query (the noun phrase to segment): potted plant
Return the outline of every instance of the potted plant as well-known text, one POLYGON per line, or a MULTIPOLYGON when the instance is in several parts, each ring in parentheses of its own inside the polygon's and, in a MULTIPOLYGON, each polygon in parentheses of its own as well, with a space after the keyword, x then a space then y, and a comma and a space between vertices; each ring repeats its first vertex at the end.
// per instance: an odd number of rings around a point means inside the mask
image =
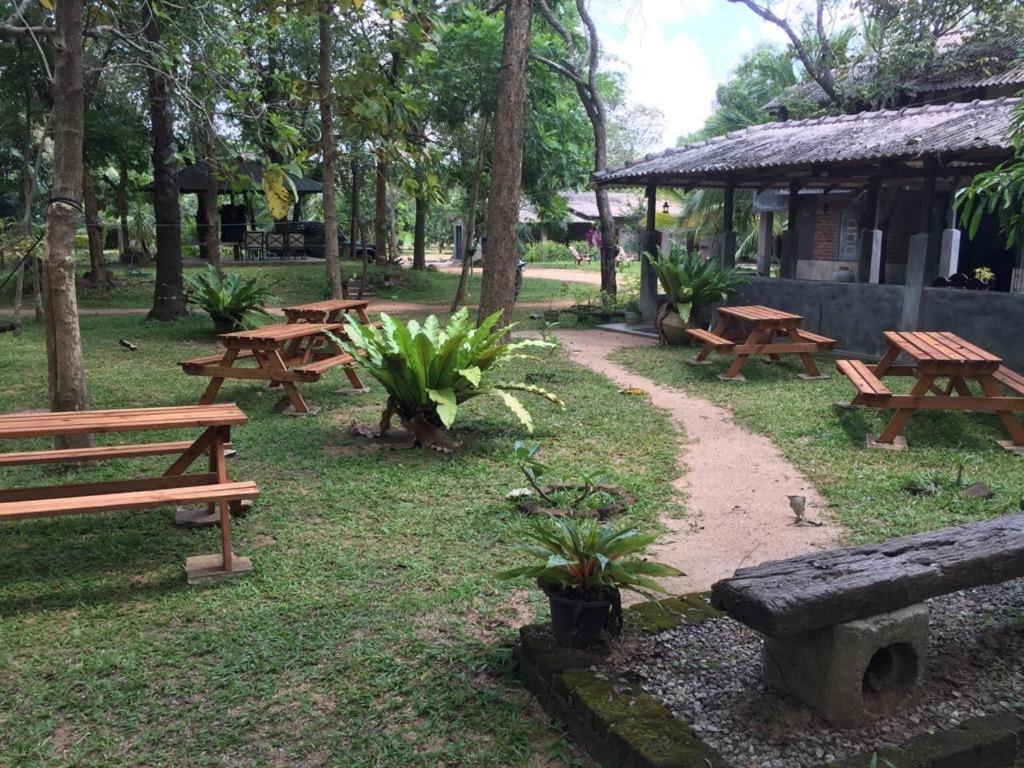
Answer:
POLYGON ((380 434, 386 433, 395 414, 418 445, 428 448, 448 449, 452 445, 448 434, 461 404, 480 395, 491 395, 501 399, 531 433, 533 425, 529 412, 511 392, 522 391, 540 395, 561 408, 563 404, 558 397, 538 387, 526 383, 486 382, 486 373, 512 359, 524 357, 524 349, 553 349, 553 343, 537 340, 527 340, 511 343, 504 341, 513 326, 498 326, 501 311, 490 315, 478 327, 470 320, 468 310, 464 307, 451 317, 446 327, 442 328, 436 316, 431 315, 421 324, 415 320, 402 323, 380 312, 380 329, 348 320, 345 331, 346 339, 337 339, 340 345, 355 358, 356 363, 383 386, 389 397, 380 421, 380 434))
POLYGON ((692 327, 701 310, 717 302, 726 300, 746 282, 746 278, 735 269, 723 267, 713 260, 704 261, 698 253, 689 253, 677 246, 673 246, 670 253, 657 261, 647 254, 647 258, 657 271, 659 280, 668 296, 668 303, 660 308, 655 320, 656 329, 663 342, 673 346, 687 342, 686 329, 692 327))
POLYGON ((526 534, 527 542, 521 549, 539 562, 501 572, 498 576, 508 579, 526 577, 534 579, 549 598, 552 620, 552 633, 561 645, 582 649, 593 644, 605 627, 615 635, 622 629, 620 589, 628 589, 653 600, 653 592, 668 594, 653 577, 680 576, 681 572, 666 565, 642 559, 639 555, 658 538, 657 534, 643 534, 633 527, 614 529, 591 519, 577 520, 545 516, 533 519, 526 534))
POLYGON ((621 281, 618 297, 620 306, 622 309, 625 323, 632 325, 639 324, 641 320, 640 313, 640 291, 639 280, 628 277, 623 277, 621 281))
POLYGON ((216 334, 227 333, 243 327, 245 316, 251 312, 269 315, 263 305, 276 300, 255 276, 244 279, 237 273, 221 273, 209 265, 203 272, 184 276, 186 303, 200 307, 211 316, 216 334))

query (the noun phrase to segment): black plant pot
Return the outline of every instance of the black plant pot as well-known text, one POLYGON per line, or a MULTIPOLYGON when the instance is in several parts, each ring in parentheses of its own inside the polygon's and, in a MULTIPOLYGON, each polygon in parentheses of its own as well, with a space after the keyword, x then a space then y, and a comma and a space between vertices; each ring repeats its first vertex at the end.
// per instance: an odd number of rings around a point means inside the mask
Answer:
POLYGON ((561 646, 581 649, 593 645, 606 627, 615 632, 616 621, 610 621, 613 617, 612 609, 619 605, 618 592, 606 593, 602 600, 583 600, 569 596, 557 588, 541 583, 541 588, 548 595, 552 622, 552 633, 561 646))
POLYGON ((239 322, 234 318, 216 315, 211 315, 215 333, 219 335, 233 332, 239 326, 239 322))

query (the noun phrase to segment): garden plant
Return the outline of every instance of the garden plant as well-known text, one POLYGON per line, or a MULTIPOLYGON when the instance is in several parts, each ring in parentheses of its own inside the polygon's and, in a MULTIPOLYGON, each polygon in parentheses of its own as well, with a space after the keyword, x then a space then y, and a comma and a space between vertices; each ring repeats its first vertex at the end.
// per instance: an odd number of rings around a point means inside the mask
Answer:
POLYGON ((269 315, 263 305, 276 300, 257 277, 243 278, 239 273, 219 272, 210 265, 203 271, 185 276, 185 298, 188 303, 199 307, 210 315, 218 334, 244 327, 244 317, 251 312, 269 315))

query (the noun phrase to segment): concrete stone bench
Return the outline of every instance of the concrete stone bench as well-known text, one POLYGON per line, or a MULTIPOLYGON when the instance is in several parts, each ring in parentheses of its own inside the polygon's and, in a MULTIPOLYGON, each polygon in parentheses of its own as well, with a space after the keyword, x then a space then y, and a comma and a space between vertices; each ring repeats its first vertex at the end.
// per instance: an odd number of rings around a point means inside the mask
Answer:
POLYGON ((870 715, 889 712, 910 696, 921 677, 928 636, 927 599, 973 587, 1024 577, 1024 512, 1015 515, 898 538, 876 545, 829 550, 738 570, 732 578, 717 582, 712 589, 712 606, 765 635, 763 678, 768 685, 796 696, 840 728, 861 725, 870 715))

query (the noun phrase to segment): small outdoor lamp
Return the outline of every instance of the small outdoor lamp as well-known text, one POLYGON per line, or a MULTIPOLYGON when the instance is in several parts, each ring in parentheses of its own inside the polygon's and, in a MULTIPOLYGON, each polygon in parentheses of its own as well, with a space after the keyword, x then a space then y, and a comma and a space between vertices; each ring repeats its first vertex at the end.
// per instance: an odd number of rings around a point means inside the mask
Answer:
POLYGON ((662 207, 662 211, 665 215, 670 213, 670 209, 669 202, 665 200, 662 207))

